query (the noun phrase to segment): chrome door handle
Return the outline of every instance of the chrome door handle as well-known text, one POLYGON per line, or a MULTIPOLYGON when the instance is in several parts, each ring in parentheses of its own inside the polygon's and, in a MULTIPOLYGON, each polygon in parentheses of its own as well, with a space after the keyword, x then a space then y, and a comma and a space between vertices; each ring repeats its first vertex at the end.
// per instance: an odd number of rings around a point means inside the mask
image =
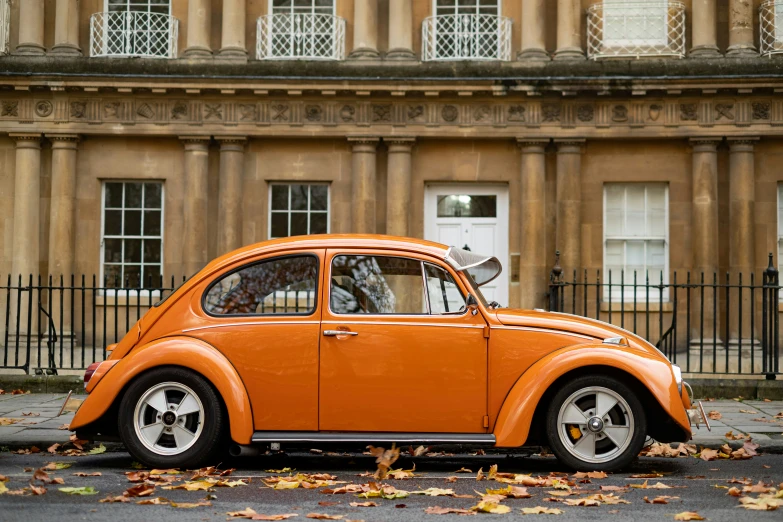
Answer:
POLYGON ((324 330, 323 333, 324 336, 340 336, 338 335, 354 336, 358 335, 358 332, 339 330, 324 330))

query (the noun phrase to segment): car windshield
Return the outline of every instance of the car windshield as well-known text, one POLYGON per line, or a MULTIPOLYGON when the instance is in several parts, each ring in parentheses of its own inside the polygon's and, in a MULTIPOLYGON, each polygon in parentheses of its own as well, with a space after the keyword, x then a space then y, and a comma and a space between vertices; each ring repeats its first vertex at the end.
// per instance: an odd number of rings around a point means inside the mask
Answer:
POLYGON ((502 270, 502 266, 497 258, 493 256, 484 255, 451 246, 446 253, 445 259, 451 266, 457 270, 466 272, 470 276, 469 279, 475 284, 477 292, 479 287, 490 282, 499 276, 502 270))

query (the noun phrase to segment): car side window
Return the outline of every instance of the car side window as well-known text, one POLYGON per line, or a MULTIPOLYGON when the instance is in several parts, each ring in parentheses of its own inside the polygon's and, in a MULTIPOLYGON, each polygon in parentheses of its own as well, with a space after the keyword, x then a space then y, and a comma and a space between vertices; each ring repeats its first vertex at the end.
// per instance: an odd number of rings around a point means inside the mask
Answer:
POLYGON ((330 289, 330 308, 333 313, 342 314, 427 314, 421 262, 413 259, 398 257, 380 256, 341 255, 333 258, 332 263, 330 289))
POLYGON ((443 268, 424 263, 431 314, 445 314, 462 312, 466 304, 465 298, 452 276, 443 268))
POLYGON ((204 296, 203 305, 206 312, 213 315, 280 315, 311 314, 316 308, 316 294, 318 275, 318 258, 313 255, 295 255, 266 260, 248 265, 223 276, 211 285, 204 296))

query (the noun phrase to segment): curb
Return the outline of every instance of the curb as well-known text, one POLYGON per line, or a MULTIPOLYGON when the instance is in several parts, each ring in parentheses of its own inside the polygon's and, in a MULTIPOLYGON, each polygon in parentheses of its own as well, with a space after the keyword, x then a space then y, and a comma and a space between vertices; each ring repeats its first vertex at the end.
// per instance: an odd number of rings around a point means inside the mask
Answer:
POLYGON ((20 389, 34 393, 66 393, 72 390, 77 393, 83 393, 84 385, 82 377, 69 375, 58 376, 44 375, 26 375, 0 375, 0 388, 9 393, 13 390, 20 389))

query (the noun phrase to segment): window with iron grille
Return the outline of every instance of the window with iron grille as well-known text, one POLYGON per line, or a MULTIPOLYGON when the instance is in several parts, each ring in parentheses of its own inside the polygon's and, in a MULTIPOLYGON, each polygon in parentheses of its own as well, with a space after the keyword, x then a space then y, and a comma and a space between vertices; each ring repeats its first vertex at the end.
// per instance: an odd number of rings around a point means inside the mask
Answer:
MULTIPOLYGON (((783 261, 783 183, 779 183, 778 186, 777 213, 778 212, 777 228, 778 244, 778 259, 777 263, 778 267, 783 261)), ((783 299, 783 292, 781 292, 781 299, 783 299)))
POLYGON ((329 186, 325 184, 272 184, 270 188, 270 204, 269 235, 270 239, 290 236, 329 233, 329 186))
POLYGON ((501 8, 501 0, 433 0, 433 11, 436 18, 436 56, 440 58, 460 57, 471 58, 494 57, 499 46, 500 33, 499 28, 501 8))
POLYGON ((277 57, 292 58, 331 59, 339 57, 341 50, 337 48, 341 43, 340 35, 343 30, 342 21, 335 16, 335 0, 269 0, 269 11, 272 16, 265 22, 266 34, 258 37, 268 39, 268 55, 262 58, 273 58, 277 57))
MULTIPOLYGON (((645 287, 633 289, 635 273, 637 285, 645 285, 649 274, 649 285, 655 285, 668 282, 668 185, 660 183, 609 183, 604 185, 604 297, 618 300, 623 292, 626 298, 636 295, 637 299, 646 299, 647 291, 645 287), (612 287, 610 295, 608 287, 610 271, 612 287), (621 290, 620 281, 625 285, 621 290)), ((649 297, 651 301, 660 299, 658 290, 650 290, 649 297)), ((663 298, 668 298, 665 290, 663 298)))
POLYGON ((157 288, 161 286, 163 255, 163 184, 159 182, 140 182, 128 181, 124 182, 106 181, 103 185, 101 232, 101 276, 107 288, 157 288))
POLYGON ((668 7, 666 2, 643 3, 638 0, 603 0, 604 20, 603 34, 605 47, 627 47, 666 46, 668 39, 668 7))
POLYGON ((102 55, 153 56, 170 57, 172 48, 177 44, 172 41, 175 32, 173 26, 176 22, 171 16, 171 0, 104 0, 104 12, 102 22, 103 38, 102 55))

